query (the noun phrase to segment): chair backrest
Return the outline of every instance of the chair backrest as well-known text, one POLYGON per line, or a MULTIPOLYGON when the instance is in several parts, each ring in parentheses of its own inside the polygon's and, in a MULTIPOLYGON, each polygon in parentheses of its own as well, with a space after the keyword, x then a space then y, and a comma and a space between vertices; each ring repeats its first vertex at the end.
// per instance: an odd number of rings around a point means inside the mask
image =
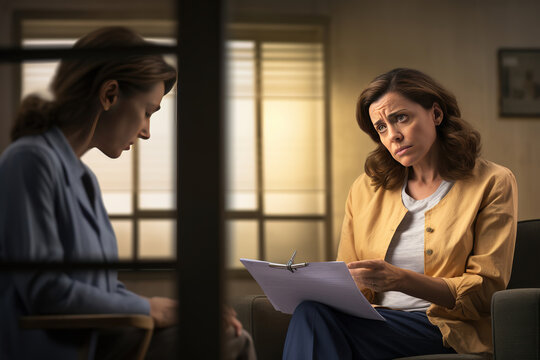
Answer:
POLYGON ((508 287, 509 289, 522 288, 540 288, 540 219, 519 221, 517 225, 517 234, 513 265, 511 277, 508 287))

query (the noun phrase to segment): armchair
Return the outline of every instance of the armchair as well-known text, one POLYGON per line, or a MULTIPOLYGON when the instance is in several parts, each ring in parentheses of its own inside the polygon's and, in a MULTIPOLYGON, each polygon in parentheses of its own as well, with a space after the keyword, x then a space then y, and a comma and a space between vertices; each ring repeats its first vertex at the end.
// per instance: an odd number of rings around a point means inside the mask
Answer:
MULTIPOLYGON (((540 219, 518 222, 516 245, 511 279, 507 290, 496 292, 492 298, 492 320, 495 360, 540 359, 540 261, 538 257, 540 253, 540 219)), ((234 306, 243 325, 252 335, 259 360, 270 360, 281 359, 285 338, 290 316, 276 311, 265 296, 257 295, 242 298, 237 301, 234 306)), ((482 355, 466 354, 444 355, 440 354, 402 358, 400 360, 477 360, 486 359, 482 355)))

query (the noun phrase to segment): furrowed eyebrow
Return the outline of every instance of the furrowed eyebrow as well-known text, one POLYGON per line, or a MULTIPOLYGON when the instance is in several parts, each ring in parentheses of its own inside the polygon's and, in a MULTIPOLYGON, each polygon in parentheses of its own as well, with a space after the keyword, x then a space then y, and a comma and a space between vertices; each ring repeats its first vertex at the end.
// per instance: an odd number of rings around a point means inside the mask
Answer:
POLYGON ((384 121, 380 120, 376 121, 374 124, 373 122, 373 126, 376 128, 379 124, 384 124, 384 121))
POLYGON ((406 110, 407 109, 401 109, 396 111, 395 111, 388 115, 389 118, 391 118, 395 117, 400 113, 406 110))
MULTIPOLYGON (((389 118, 394 118, 402 112, 407 110, 405 109, 400 109, 391 113, 386 117, 389 118)), ((373 126, 377 127, 376 126, 380 123, 384 124, 384 121, 381 119, 380 119, 373 123, 373 126)))

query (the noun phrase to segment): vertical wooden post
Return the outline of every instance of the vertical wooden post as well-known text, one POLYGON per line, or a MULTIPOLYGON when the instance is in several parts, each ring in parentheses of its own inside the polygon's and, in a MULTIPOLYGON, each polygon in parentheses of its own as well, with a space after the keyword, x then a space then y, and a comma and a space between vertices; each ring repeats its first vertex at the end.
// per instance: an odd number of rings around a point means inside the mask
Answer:
POLYGON ((180 359, 219 359, 221 351, 221 312, 223 261, 223 149, 223 54, 224 42, 223 35, 222 2, 218 0, 179 0, 178 5, 178 117, 178 172, 177 181, 178 219, 177 236, 179 296, 180 303, 179 314, 180 325, 179 345, 180 359))

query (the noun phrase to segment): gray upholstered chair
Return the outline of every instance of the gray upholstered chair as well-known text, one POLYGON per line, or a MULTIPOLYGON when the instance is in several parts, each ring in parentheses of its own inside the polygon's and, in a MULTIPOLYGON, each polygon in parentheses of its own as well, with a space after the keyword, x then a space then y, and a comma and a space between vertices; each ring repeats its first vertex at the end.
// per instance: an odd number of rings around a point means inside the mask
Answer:
POLYGON ((526 359, 540 359, 540 228, 540 219, 523 221, 518 223, 517 237, 512 274, 507 290, 496 292, 492 298, 492 319, 495 360, 526 359))
MULTIPOLYGON (((518 222, 517 239, 512 274, 508 289, 495 293, 492 299, 492 317, 495 360, 519 360, 540 359, 540 220, 529 220, 518 222)), ((256 348, 259 360, 280 360, 290 316, 276 311, 264 295, 256 295, 238 299, 234 306, 243 325, 252 335, 256 348)), ((475 360, 486 359, 482 356, 470 354, 458 354, 454 355, 431 355, 402 358, 399 360, 475 360)))

